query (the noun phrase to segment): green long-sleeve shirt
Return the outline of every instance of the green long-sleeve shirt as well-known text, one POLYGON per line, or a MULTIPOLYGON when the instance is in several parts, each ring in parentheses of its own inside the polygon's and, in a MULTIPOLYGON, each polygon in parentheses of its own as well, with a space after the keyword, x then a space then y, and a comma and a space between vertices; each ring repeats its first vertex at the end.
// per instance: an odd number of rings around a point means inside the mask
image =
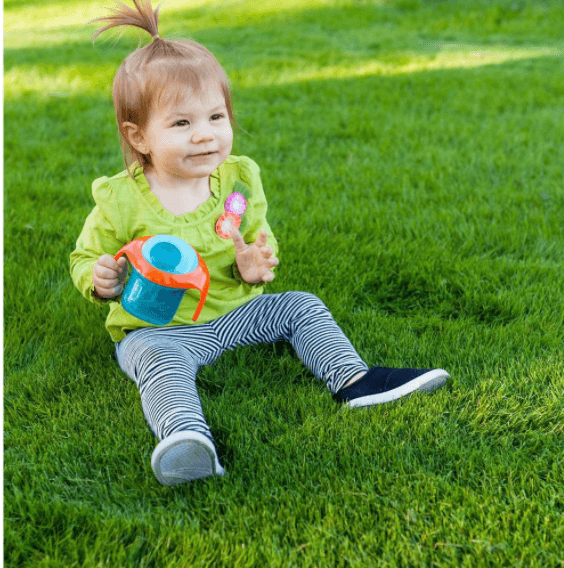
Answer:
POLYGON ((114 255, 127 243, 142 236, 162 234, 177 236, 195 248, 206 263, 210 274, 210 285, 206 302, 196 323, 192 319, 200 297, 199 290, 186 290, 176 314, 168 326, 203 324, 226 314, 262 293, 265 285, 247 284, 241 279, 236 268, 233 240, 221 238, 215 231, 216 222, 223 212, 226 199, 233 192, 242 188, 237 181, 246 185, 247 208, 241 230, 244 240, 248 243, 254 242, 259 235, 260 230, 266 230, 268 242, 277 257, 278 246, 266 219, 267 205, 257 164, 248 157, 230 156, 211 176, 210 183, 211 197, 192 212, 177 216, 164 208, 150 189, 141 167, 135 164, 132 179, 125 171, 111 178, 103 177, 94 181, 92 191, 96 206, 87 218, 74 250, 70 256, 70 271, 74 283, 83 295, 94 303, 110 305, 105 325, 113 341, 122 341, 126 331, 144 327, 156 327, 129 314, 117 300, 103 301, 93 295, 92 271, 97 260, 104 254, 114 255))

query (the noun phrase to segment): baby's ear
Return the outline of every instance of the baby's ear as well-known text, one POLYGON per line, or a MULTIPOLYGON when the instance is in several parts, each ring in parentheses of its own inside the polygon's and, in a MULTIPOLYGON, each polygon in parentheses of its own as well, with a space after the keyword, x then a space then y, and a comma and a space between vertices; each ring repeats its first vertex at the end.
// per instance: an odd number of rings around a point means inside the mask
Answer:
POLYGON ((123 136, 130 145, 137 151, 142 154, 149 154, 149 149, 146 143, 142 132, 138 125, 130 122, 123 122, 121 130, 123 136))

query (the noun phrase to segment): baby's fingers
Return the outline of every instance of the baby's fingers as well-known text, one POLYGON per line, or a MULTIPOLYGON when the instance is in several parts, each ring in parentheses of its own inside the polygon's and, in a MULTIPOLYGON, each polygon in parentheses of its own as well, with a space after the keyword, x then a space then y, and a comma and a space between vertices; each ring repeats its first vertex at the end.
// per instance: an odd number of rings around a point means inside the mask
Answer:
POLYGON ((269 270, 263 275, 262 280, 265 283, 271 282, 273 281, 275 277, 274 273, 270 270, 269 270))
POLYGON ((124 261, 126 264, 127 260, 123 257, 119 259, 120 263, 116 262, 112 256, 108 255, 102 255, 98 260, 95 265, 94 270, 97 275, 104 278, 109 278, 116 277, 117 273, 123 269, 124 261))
POLYGON ((118 271, 112 268, 108 268, 97 263, 94 268, 94 276, 100 279, 105 280, 112 280, 118 278, 118 271))
POLYGON ((258 247, 261 248, 266 244, 268 238, 266 232, 263 230, 261 230, 259 236, 256 240, 254 244, 258 247))
POLYGON ((273 254, 273 248, 270 246, 262 246, 260 250, 263 255, 264 258, 270 258, 273 254))
POLYGON ((232 227, 231 232, 231 237, 233 241, 236 253, 240 252, 244 252, 247 248, 247 246, 240 232, 236 227, 232 227))
POLYGON ((123 289, 123 282, 127 275, 127 259, 121 256, 116 263, 114 258, 109 255, 102 255, 94 265, 92 277, 95 289, 99 296, 105 298, 109 298, 117 296, 123 289))
POLYGON ((94 272, 93 277, 93 283, 96 291, 99 296, 103 298, 111 298, 116 296, 123 291, 123 286, 120 282, 118 278, 100 278, 94 272))
POLYGON ((119 268, 118 267, 118 272, 120 280, 124 280, 128 273, 128 262, 126 257, 124 256, 123 256, 118 259, 117 263, 119 268))
POLYGON ((95 284, 95 290, 98 295, 103 298, 113 298, 117 296, 122 292, 124 288, 122 284, 118 284, 114 286, 110 285, 107 286, 95 284))

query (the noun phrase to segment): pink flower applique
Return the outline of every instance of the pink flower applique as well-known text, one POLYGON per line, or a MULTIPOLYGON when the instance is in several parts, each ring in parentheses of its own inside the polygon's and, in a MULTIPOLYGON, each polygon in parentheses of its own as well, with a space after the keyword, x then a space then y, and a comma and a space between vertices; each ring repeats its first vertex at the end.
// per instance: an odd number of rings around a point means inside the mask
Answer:
POLYGON ((232 212, 226 212, 221 215, 216 224, 216 232, 221 238, 225 239, 229 239, 231 236, 231 231, 234 226, 237 230, 238 229, 242 221, 240 216, 232 212))
POLYGON ((232 192, 228 197, 225 204, 225 211, 234 213, 239 216, 243 215, 247 208, 247 204, 246 199, 241 193, 237 192, 232 192))
POLYGON ((233 192, 227 197, 225 204, 225 212, 221 215, 216 223, 216 232, 222 239, 229 239, 231 236, 231 231, 234 226, 237 230, 240 226, 242 221, 241 217, 245 212, 247 208, 247 202, 245 197, 239 192, 233 192))

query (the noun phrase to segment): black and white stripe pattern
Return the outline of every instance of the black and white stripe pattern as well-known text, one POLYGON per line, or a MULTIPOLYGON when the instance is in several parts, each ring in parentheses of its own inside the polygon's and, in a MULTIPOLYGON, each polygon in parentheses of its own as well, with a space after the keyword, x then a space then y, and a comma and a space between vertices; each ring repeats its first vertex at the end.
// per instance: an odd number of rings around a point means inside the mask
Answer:
POLYGON ((121 369, 139 386, 144 414, 152 430, 159 440, 179 431, 190 430, 202 433, 213 441, 213 437, 205 420, 196 388, 196 375, 199 368, 211 364, 227 350, 239 346, 273 342, 284 339, 291 343, 302 362, 335 393, 352 377, 368 368, 334 320, 324 303, 313 294, 301 292, 288 292, 280 294, 264 294, 220 318, 202 325, 150 328, 142 328, 129 333, 124 340, 116 344, 116 353, 121 369))

